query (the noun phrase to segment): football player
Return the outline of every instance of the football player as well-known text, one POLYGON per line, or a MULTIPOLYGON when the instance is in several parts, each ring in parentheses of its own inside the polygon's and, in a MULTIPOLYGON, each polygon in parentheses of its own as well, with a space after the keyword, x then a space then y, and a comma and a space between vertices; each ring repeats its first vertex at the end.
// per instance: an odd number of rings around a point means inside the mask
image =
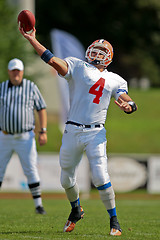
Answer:
POLYGON ((64 59, 57 58, 51 52, 38 42, 35 36, 36 31, 35 28, 31 34, 27 34, 20 28, 21 33, 31 44, 35 49, 39 55, 45 62, 51 66, 62 76, 67 80, 69 88, 70 102, 70 108, 62 140, 62 145, 60 151, 61 183, 66 193, 68 199, 71 205, 71 212, 64 227, 64 232, 70 232, 74 229, 76 224, 84 215, 84 211, 80 204, 79 191, 76 179, 76 171, 85 150, 90 166, 92 177, 92 181, 99 192, 102 201, 110 217, 110 235, 117 236, 121 235, 121 229, 117 217, 115 201, 115 196, 108 172, 107 165, 106 142, 107 144, 106 133, 104 126, 106 120, 107 112, 110 103, 111 97, 115 97, 115 102, 118 107, 127 114, 131 114, 138 109, 134 101, 129 97, 127 83, 123 78, 116 74, 107 70, 107 66, 112 62, 113 54, 113 49, 110 43, 103 39, 96 40, 89 46, 86 52, 86 61, 81 60, 74 57, 68 57, 64 59))

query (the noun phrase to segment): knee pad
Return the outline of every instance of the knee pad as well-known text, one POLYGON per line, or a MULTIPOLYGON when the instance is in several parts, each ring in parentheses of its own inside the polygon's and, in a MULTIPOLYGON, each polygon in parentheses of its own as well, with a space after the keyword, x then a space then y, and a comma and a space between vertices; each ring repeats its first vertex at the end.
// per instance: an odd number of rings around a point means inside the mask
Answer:
POLYGON ((61 184, 64 189, 68 189, 74 186, 76 182, 75 178, 71 178, 67 173, 64 172, 66 171, 62 171, 61 174, 61 184))

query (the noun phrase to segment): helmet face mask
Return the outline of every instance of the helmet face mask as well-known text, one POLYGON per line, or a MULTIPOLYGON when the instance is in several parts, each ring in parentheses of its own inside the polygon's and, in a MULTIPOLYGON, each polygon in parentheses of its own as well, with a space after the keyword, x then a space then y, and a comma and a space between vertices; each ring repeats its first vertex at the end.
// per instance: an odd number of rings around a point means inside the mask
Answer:
POLYGON ((94 41, 89 47, 88 47, 86 51, 86 55, 85 56, 88 62, 94 65, 101 65, 105 67, 105 68, 112 62, 113 54, 113 49, 110 43, 103 39, 102 39, 94 41))

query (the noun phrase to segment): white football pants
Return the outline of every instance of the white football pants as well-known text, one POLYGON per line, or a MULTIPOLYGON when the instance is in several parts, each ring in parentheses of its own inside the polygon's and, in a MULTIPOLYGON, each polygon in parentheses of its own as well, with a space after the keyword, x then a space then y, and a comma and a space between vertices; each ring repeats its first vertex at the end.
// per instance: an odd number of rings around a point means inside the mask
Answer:
POLYGON ((8 134, 4 134, 1 130, 0 133, 0 182, 2 182, 6 169, 8 163, 14 151, 18 154, 24 173, 27 178, 28 182, 28 184, 33 184, 31 183, 39 182, 40 180, 37 168, 37 152, 36 148, 35 135, 33 131, 28 132, 20 134, 13 134, 15 135, 8 134))
MULTIPOLYGON (((66 189, 73 187, 76 183, 76 169, 78 166, 82 157, 84 151, 86 151, 87 158, 88 158, 92 176, 92 182, 96 187, 101 186, 109 182, 110 180, 107 169, 107 165, 106 144, 107 140, 106 139, 106 131, 104 127, 98 128, 86 128, 80 127, 73 125, 67 124, 63 136, 62 141, 62 145, 60 151, 60 155, 61 177, 61 183, 63 188, 66 189)), ((83 171, 81 174, 83 175, 83 171)))

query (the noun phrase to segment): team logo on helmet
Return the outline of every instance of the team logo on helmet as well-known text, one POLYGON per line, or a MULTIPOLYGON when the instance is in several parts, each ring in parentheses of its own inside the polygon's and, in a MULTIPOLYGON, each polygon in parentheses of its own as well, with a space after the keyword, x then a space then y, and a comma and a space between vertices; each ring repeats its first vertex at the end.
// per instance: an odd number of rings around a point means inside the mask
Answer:
POLYGON ((85 56, 88 62, 93 64, 96 65, 102 65, 106 67, 112 62, 113 54, 113 48, 111 44, 107 41, 103 39, 102 39, 94 41, 89 47, 88 47, 86 51, 86 55, 85 56), (102 55, 103 57, 103 58, 101 57, 102 55))

